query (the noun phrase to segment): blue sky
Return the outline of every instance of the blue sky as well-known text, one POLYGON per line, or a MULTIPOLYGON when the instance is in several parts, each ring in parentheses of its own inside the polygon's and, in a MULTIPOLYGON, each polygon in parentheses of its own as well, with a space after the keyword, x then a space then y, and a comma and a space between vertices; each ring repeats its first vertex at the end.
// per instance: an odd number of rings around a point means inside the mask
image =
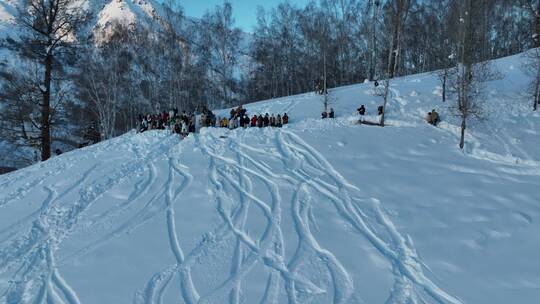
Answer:
MULTIPOLYGON (((234 17, 235 15, 236 25, 246 32, 252 32, 257 20, 257 6, 263 6, 266 10, 276 6, 283 0, 230 0, 231 4, 232 2, 234 17)), ((207 10, 212 9, 217 5, 223 4, 223 0, 186 0, 178 2, 183 6, 186 16, 198 17, 202 16, 207 10)), ((292 0, 291 2, 298 6, 304 6, 309 0, 292 0)))

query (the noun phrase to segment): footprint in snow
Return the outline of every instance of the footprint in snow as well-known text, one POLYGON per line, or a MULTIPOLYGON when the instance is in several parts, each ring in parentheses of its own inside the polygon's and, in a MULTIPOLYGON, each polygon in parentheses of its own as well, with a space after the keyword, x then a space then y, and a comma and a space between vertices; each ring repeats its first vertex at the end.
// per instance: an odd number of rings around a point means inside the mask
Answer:
POLYGON ((529 224, 533 223, 531 222, 533 221, 531 216, 523 212, 517 211, 512 214, 513 218, 523 223, 529 224))

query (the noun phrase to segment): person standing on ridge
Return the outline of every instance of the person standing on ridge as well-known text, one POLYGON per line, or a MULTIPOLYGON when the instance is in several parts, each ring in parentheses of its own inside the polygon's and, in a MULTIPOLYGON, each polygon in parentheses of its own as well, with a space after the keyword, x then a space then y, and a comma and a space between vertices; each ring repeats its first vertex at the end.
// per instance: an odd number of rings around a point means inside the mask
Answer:
POLYGON ((360 116, 364 116, 366 114, 366 110, 364 105, 361 105, 361 107, 357 109, 358 112, 360 116))
POLYGON ((437 125, 440 121, 440 117, 438 113, 437 113, 434 108, 432 111, 428 113, 426 117, 426 121, 430 124, 434 126, 438 126, 437 125))
POLYGON ((280 114, 278 114, 276 118, 276 126, 280 128, 281 126, 282 128, 282 118, 280 114))
POLYGON ((256 127, 257 125, 257 117, 258 116, 254 115, 253 116, 251 119, 251 127, 256 127))

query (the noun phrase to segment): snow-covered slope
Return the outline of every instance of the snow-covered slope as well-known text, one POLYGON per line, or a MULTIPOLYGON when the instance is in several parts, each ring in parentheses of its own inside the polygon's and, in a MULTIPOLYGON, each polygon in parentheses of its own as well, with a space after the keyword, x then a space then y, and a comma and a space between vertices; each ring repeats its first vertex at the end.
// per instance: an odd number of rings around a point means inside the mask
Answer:
POLYGON ((373 96, 371 83, 335 89, 330 93, 338 119, 319 121, 321 98, 312 93, 247 105, 249 113, 289 113, 292 124, 281 129, 252 129, 242 130, 206 129, 183 140, 164 132, 131 133, 0 177, 0 303, 234 303, 535 303, 540 296, 540 264, 536 262, 540 245, 540 158, 539 145, 540 115, 531 113, 522 95, 527 81, 518 69, 518 56, 496 62, 505 78, 489 84, 485 120, 472 125, 465 152, 457 149, 458 123, 440 99, 435 76, 425 74, 402 78, 393 82, 388 128, 354 125, 354 109, 364 103, 372 113, 381 100, 373 96), (423 123, 424 114, 436 107, 444 120, 438 128, 423 123))

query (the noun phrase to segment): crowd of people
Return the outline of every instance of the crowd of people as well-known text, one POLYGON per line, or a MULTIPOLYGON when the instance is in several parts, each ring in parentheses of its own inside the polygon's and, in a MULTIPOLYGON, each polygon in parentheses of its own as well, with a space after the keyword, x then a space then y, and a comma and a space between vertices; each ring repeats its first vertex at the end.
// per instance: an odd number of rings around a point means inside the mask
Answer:
POLYGON ((287 113, 281 114, 276 115, 267 113, 263 116, 262 114, 254 115, 251 117, 247 114, 247 110, 240 106, 237 108, 233 108, 230 112, 229 118, 225 117, 220 120, 219 127, 233 129, 239 128, 256 127, 262 128, 265 127, 281 127, 284 125, 288 124, 289 120, 287 113))
POLYGON ((139 132, 144 132, 148 130, 162 130, 169 129, 174 133, 179 134, 186 135, 191 132, 195 132, 195 128, 196 120, 194 113, 188 114, 183 110, 180 114, 177 108, 169 110, 162 113, 144 115, 140 114, 139 117, 140 126, 139 128, 139 132))
MULTIPOLYGON (((263 116, 262 114, 254 115, 250 118, 246 110, 241 106, 230 110, 230 116, 221 118, 216 116, 214 113, 205 107, 202 108, 198 126, 201 128, 206 127, 216 127, 234 129, 238 128, 257 127, 261 128, 266 127, 281 127, 289 123, 289 117, 287 113, 274 115, 267 113, 263 116)), ((171 132, 182 136, 186 136, 190 133, 196 132, 197 126, 197 116, 195 113, 187 114, 185 110, 180 113, 176 108, 169 111, 165 111, 159 114, 139 115, 139 120, 140 124, 139 129, 140 133, 150 130, 171 130, 171 132)))
MULTIPOLYGON (((199 127, 215 127, 232 129, 241 128, 256 127, 260 128, 267 127, 281 127, 289 123, 289 118, 287 113, 274 115, 269 113, 249 116, 246 109, 241 106, 231 109, 229 117, 216 117, 212 111, 203 106, 199 121, 199 127)), ((195 113, 187 114, 185 110, 180 113, 177 108, 157 114, 139 115, 139 121, 140 123, 139 132, 144 132, 148 130, 163 130, 167 129, 176 134, 186 136, 190 133, 196 132, 197 126, 197 117, 195 113)), ((440 116, 434 109, 426 115, 426 121, 430 124, 436 126, 440 121, 440 116)), ((364 123, 364 117, 367 113, 365 105, 361 105, 357 110, 360 117, 359 123, 364 123)), ((330 111, 323 111, 321 114, 322 119, 335 118, 334 108, 330 108, 330 111)), ((377 108, 377 116, 383 115, 384 110, 383 106, 377 108)))

